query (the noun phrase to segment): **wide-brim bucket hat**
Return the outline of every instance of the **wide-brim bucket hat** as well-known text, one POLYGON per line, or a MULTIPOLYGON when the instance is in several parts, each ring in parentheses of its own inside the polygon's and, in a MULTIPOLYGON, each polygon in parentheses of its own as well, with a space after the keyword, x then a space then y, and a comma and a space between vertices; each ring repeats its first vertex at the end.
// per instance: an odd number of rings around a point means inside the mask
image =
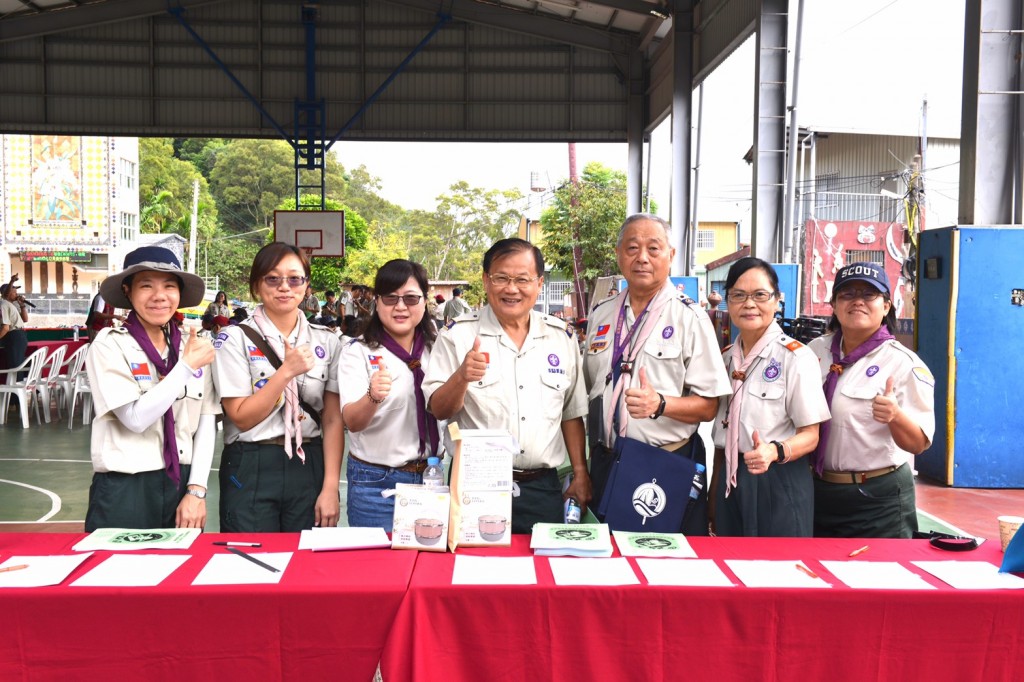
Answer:
POLYGON ((177 258, 173 252, 163 247, 153 246, 139 247, 126 255, 124 263, 124 270, 106 278, 100 285, 100 293, 104 300, 118 308, 129 309, 133 306, 121 287, 127 278, 136 273, 146 271, 168 272, 176 275, 181 283, 179 307, 189 307, 197 305, 204 299, 206 289, 204 280, 197 275, 183 271, 177 258))

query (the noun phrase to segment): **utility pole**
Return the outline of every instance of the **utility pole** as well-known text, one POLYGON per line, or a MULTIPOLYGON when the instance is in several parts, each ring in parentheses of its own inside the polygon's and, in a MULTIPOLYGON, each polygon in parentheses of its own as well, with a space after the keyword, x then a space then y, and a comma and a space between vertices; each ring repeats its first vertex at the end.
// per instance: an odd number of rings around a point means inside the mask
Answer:
POLYGON ((199 184, 199 179, 195 177, 193 185, 193 196, 190 231, 188 266, 187 271, 194 275, 196 271, 197 226, 198 220, 199 184))
POLYGON ((576 318, 582 318, 586 310, 586 304, 582 277, 581 273, 583 269, 582 260, 582 251, 580 243, 578 212, 578 196, 579 182, 576 163, 576 147, 574 142, 569 142, 570 201, 570 226, 573 243, 573 261, 574 277, 573 281, 576 318))

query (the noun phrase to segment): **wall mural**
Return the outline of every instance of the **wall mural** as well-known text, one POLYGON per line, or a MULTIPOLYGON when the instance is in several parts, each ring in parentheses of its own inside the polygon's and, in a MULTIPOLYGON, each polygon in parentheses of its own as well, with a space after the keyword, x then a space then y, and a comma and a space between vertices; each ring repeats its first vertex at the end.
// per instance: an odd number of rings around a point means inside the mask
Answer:
POLYGON ((35 225, 42 223, 82 226, 82 162, 81 137, 53 135, 32 135, 32 165, 31 169, 32 195, 32 218, 35 225))

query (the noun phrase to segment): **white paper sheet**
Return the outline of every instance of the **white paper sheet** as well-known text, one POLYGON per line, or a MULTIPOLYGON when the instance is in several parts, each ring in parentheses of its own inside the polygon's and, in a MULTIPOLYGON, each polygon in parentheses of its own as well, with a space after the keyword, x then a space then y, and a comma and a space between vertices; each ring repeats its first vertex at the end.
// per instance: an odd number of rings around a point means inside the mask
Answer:
POLYGON ((374 548, 387 548, 391 547, 391 542, 383 528, 377 527, 370 528, 364 527, 325 527, 301 530, 298 549, 302 550, 323 551, 348 550, 374 548))
POLYGON ((813 577, 797 566, 801 566, 808 571, 811 570, 800 560, 746 560, 726 559, 725 563, 747 587, 794 587, 827 588, 832 586, 819 577, 813 577))
POLYGON ((599 585, 606 586, 629 585, 640 585, 639 581, 627 559, 622 557, 615 558, 549 558, 550 565, 555 583, 559 585, 599 585))
POLYGON ((487 557, 464 555, 456 555, 452 580, 452 584, 483 585, 524 585, 537 584, 536 574, 533 557, 487 557))
POLYGON ((1019 589, 1024 588, 1024 579, 1009 573, 998 573, 998 567, 987 562, 975 561, 915 561, 911 563, 940 579, 956 589, 1019 589))
POLYGON ((612 532, 619 551, 622 556, 669 558, 696 558, 697 554, 692 548, 683 534, 679 533, 653 533, 631 532, 615 530, 612 532))
POLYGON ((713 560, 691 559, 664 559, 638 558, 637 563, 650 585, 687 586, 727 587, 735 586, 713 560))
POLYGON ((278 584, 292 556, 293 552, 262 553, 246 552, 252 557, 279 569, 279 572, 273 572, 237 555, 230 553, 214 555, 191 584, 195 585, 244 584, 278 584))
POLYGON ((189 559, 191 555, 167 555, 139 554, 134 555, 114 554, 74 582, 71 586, 157 586, 189 559))
POLYGON ((72 547, 73 551, 87 551, 104 550, 115 551, 169 549, 188 549, 194 541, 203 531, 197 528, 141 529, 99 528, 72 547))
MULTIPOLYGON (((24 565, 28 568, 4 572, 0 572, 0 587, 40 587, 60 584, 82 563, 91 556, 92 552, 82 554, 46 556, 13 556, 0 564, 0 568, 24 565)), ((4 610, 0 606, 0 619, 4 610)))
POLYGON ((824 561, 820 562, 836 577, 851 588, 860 589, 936 589, 919 576, 897 562, 839 561, 824 561))

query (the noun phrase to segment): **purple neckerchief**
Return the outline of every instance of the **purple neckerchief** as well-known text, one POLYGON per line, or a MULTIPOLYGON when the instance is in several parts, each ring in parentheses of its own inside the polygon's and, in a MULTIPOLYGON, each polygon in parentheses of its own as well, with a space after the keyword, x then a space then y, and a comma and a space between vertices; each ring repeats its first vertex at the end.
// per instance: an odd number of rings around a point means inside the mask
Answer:
MULTIPOLYGON (((834 336, 831 346, 832 363, 828 374, 824 383, 823 388, 827 403, 830 409, 839 378, 844 368, 853 364, 887 341, 895 338, 884 324, 874 333, 845 357, 840 358, 842 335, 838 331, 834 336)), ((820 423, 818 445, 811 457, 815 472, 820 475, 824 466, 824 458, 830 432, 830 419, 820 423)))
POLYGON ((426 403, 422 388, 422 384, 425 374, 420 360, 425 346, 425 338, 421 330, 417 329, 414 335, 414 341, 411 354, 405 351, 387 332, 382 330, 381 344, 405 364, 412 371, 417 412, 417 423, 419 435, 419 454, 423 455, 426 443, 430 448, 430 455, 438 456, 439 435, 436 420, 426 412, 426 403))
MULTIPOLYGON (((182 338, 180 330, 173 322, 169 322, 169 344, 167 361, 163 360, 150 339, 142 323, 134 311, 130 311, 123 325, 137 342, 161 378, 165 377, 175 366, 178 360, 178 351, 182 338)), ((180 484, 180 467, 175 432, 175 423, 172 404, 163 415, 164 432, 163 457, 166 472, 175 484, 180 484)))

